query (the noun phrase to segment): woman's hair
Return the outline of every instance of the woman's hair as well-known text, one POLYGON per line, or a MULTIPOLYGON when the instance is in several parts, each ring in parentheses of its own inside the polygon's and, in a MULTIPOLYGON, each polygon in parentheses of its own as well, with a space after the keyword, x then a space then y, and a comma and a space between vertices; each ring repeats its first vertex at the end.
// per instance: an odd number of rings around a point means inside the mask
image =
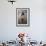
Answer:
POLYGON ((24 15, 24 12, 22 12, 21 16, 24 15))

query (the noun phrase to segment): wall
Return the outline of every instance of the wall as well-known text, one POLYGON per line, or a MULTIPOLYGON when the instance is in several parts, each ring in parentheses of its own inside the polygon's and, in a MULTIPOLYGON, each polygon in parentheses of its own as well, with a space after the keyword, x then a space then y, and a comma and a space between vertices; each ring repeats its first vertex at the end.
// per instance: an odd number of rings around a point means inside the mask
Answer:
MULTIPOLYGON (((35 40, 40 41, 41 40, 45 41, 43 40, 46 40, 46 35, 45 37, 46 33, 46 5, 45 7, 46 3, 45 4, 46 1, 44 0, 17 0, 16 4, 15 2, 13 6, 12 4, 7 2, 7 0, 0 0, 0 40, 12 40, 10 39, 15 40, 15 38, 16 38, 18 33, 21 32, 25 32, 30 34, 32 39, 35 40), (30 8, 32 11, 32 17, 30 17, 30 27, 16 27, 16 8, 30 8), (32 30, 31 27, 31 22, 32 24, 32 30)), ((31 13, 31 12, 30 11, 30 13, 31 13)))

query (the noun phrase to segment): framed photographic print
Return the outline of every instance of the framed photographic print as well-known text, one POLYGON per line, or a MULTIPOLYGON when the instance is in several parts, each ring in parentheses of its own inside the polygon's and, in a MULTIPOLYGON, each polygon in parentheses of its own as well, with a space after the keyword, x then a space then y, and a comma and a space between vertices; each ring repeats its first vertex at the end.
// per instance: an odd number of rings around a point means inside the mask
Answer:
POLYGON ((30 26, 30 8, 16 8, 16 26, 22 27, 21 26, 23 27, 26 26, 30 26))

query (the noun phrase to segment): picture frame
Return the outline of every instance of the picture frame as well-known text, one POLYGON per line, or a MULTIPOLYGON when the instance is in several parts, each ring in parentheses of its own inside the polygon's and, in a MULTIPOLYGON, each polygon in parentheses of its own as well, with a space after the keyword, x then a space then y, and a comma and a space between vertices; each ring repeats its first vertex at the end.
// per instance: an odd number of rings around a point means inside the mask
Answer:
POLYGON ((30 26, 30 8, 16 8, 16 26, 19 27, 24 27, 27 26, 25 27, 30 26))

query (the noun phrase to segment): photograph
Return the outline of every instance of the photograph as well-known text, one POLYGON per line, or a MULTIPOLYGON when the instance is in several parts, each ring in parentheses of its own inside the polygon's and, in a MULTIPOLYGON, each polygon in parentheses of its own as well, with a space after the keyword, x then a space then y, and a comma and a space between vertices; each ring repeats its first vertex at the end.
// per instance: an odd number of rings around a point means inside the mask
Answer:
POLYGON ((28 8, 16 8, 16 26, 29 26, 30 22, 30 9, 28 8))

